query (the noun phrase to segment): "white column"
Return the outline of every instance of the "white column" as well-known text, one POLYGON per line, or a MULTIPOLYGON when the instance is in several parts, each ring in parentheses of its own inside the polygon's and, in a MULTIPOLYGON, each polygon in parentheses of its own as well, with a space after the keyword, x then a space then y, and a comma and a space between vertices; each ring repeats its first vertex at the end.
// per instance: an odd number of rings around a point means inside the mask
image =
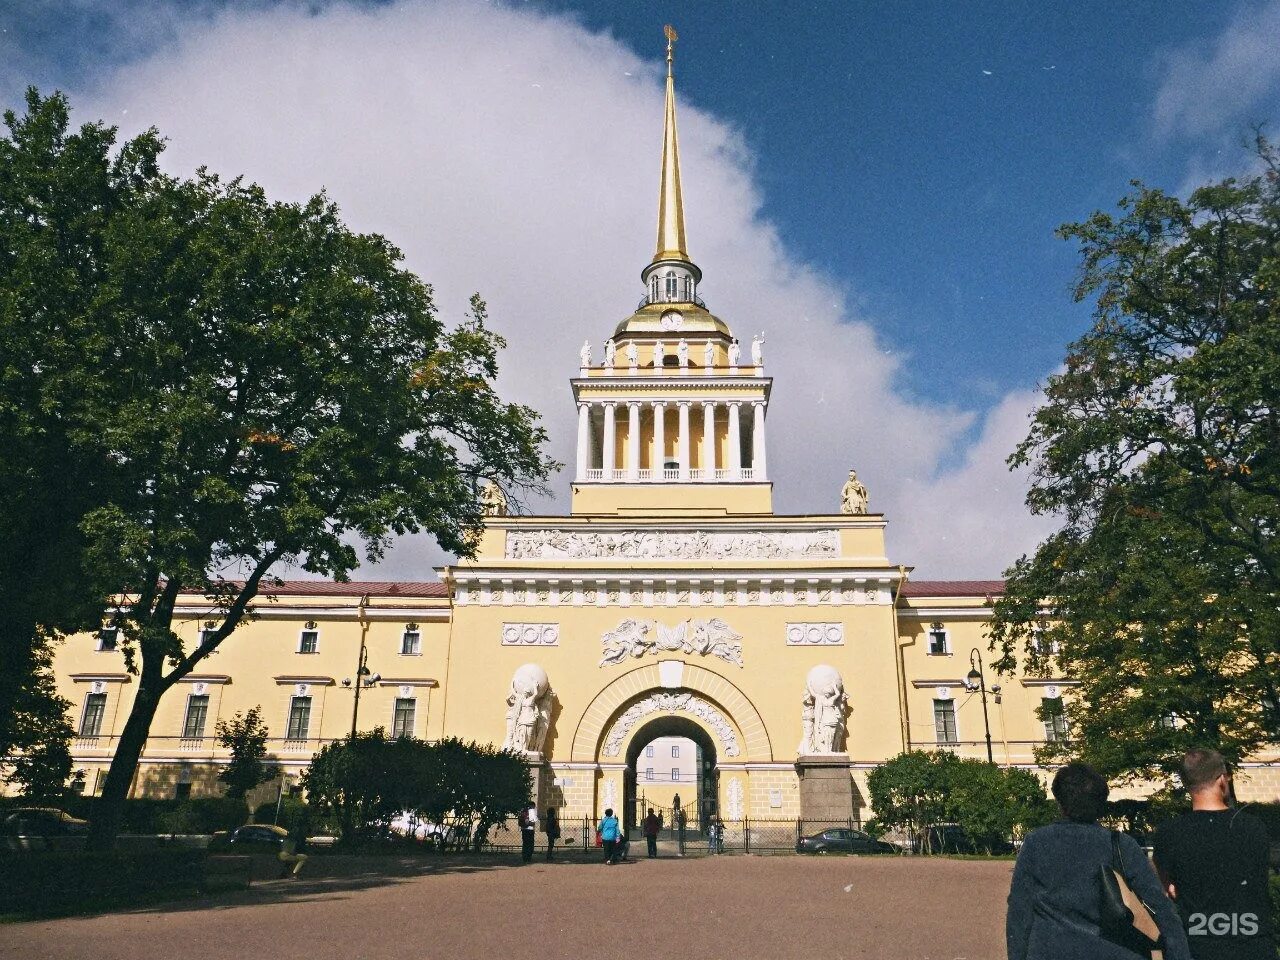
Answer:
POLYGON ((602 480, 609 481, 614 479, 616 456, 616 437, 615 402, 604 402, 604 421, 602 463, 603 470, 602 480))
POLYGON ((651 459, 654 480, 660 482, 664 479, 665 459, 664 451, 665 443, 665 402, 658 401, 653 403, 653 416, 654 420, 653 439, 653 452, 651 459))
POLYGON ((630 401, 628 405, 629 411, 629 420, 627 461, 626 476, 629 481, 637 481, 639 477, 640 439, 640 401, 630 401))
POLYGON ((586 403, 578 403, 578 427, 576 457, 576 479, 583 482, 586 478, 589 465, 590 447, 590 405, 586 403))
POLYGON ((704 421, 702 460, 703 476, 705 480, 714 480, 716 463, 715 450, 715 403, 703 403, 704 421))
POLYGON ((690 401, 685 401, 678 402, 679 420, 678 444, 679 480, 687 482, 690 478, 690 401))
POLYGON ((728 417, 728 460, 726 465, 731 480, 741 480, 741 474, 740 403, 732 402, 727 405, 728 417))
POLYGON ((753 436, 753 480, 760 481, 767 480, 765 424, 765 401, 754 401, 753 405, 754 411, 753 436))

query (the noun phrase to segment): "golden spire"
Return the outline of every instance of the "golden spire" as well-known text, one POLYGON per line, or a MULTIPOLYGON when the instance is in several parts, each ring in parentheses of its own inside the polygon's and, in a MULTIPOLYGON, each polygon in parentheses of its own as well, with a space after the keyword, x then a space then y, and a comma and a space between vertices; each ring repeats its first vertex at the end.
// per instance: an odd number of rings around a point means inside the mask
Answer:
POLYGON ((661 174, 657 242, 654 262, 665 260, 690 260, 686 247, 678 152, 673 69, 674 43, 678 37, 673 27, 669 24, 664 27, 667 44, 667 58, 668 71, 666 83, 665 122, 661 174))

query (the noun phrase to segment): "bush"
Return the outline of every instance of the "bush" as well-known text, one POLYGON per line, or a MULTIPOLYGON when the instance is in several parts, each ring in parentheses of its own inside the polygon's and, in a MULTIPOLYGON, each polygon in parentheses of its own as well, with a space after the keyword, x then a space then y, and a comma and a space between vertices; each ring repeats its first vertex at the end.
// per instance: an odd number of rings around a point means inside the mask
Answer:
POLYGON ((990 852, 1052 818, 1052 807, 1039 780, 1029 771, 1003 768, 977 760, 962 759, 948 752, 912 751, 898 755, 871 772, 868 779, 872 809, 885 829, 901 829, 927 849, 936 824, 956 823, 975 847, 990 852))
POLYGON ((313 815, 311 807, 300 797, 287 795, 280 799, 277 812, 277 801, 264 802, 255 808, 251 823, 276 823, 292 833, 300 822, 309 833, 321 826, 313 815))
POLYGON ((1273 873, 1270 879, 1270 892, 1272 905, 1273 925, 1273 935, 1279 945, 1280 943, 1280 875, 1273 873))
POLYGON ((160 828, 157 832, 192 834, 207 834, 222 830, 230 830, 246 823, 249 811, 243 799, 226 796, 200 798, 178 801, 172 809, 162 812, 156 820, 160 828))
POLYGON ((0 855, 0 873, 6 880, 0 887, 0 915, 46 916, 79 911, 132 905, 141 902, 194 895, 204 887, 206 855, 202 850, 151 850, 131 853, 68 851, 20 852, 0 855))

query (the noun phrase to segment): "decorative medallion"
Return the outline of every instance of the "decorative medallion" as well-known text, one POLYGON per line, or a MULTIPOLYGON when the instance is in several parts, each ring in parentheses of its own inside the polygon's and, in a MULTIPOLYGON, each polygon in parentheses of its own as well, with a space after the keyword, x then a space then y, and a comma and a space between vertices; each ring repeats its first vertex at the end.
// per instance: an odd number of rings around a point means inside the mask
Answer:
POLYGON ((501 635, 501 642, 503 646, 558 646, 558 623, 503 623, 501 635))

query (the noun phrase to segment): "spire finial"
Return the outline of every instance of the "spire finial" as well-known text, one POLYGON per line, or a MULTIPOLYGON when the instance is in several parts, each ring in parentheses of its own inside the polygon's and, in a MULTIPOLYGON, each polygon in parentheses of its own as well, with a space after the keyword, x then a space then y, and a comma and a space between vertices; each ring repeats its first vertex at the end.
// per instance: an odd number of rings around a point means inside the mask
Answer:
POLYGON ((659 217, 655 261, 671 259, 688 261, 689 257, 685 249, 685 234, 679 165, 673 69, 674 44, 678 37, 674 28, 668 23, 663 29, 667 40, 667 66, 665 121, 660 188, 659 217))

